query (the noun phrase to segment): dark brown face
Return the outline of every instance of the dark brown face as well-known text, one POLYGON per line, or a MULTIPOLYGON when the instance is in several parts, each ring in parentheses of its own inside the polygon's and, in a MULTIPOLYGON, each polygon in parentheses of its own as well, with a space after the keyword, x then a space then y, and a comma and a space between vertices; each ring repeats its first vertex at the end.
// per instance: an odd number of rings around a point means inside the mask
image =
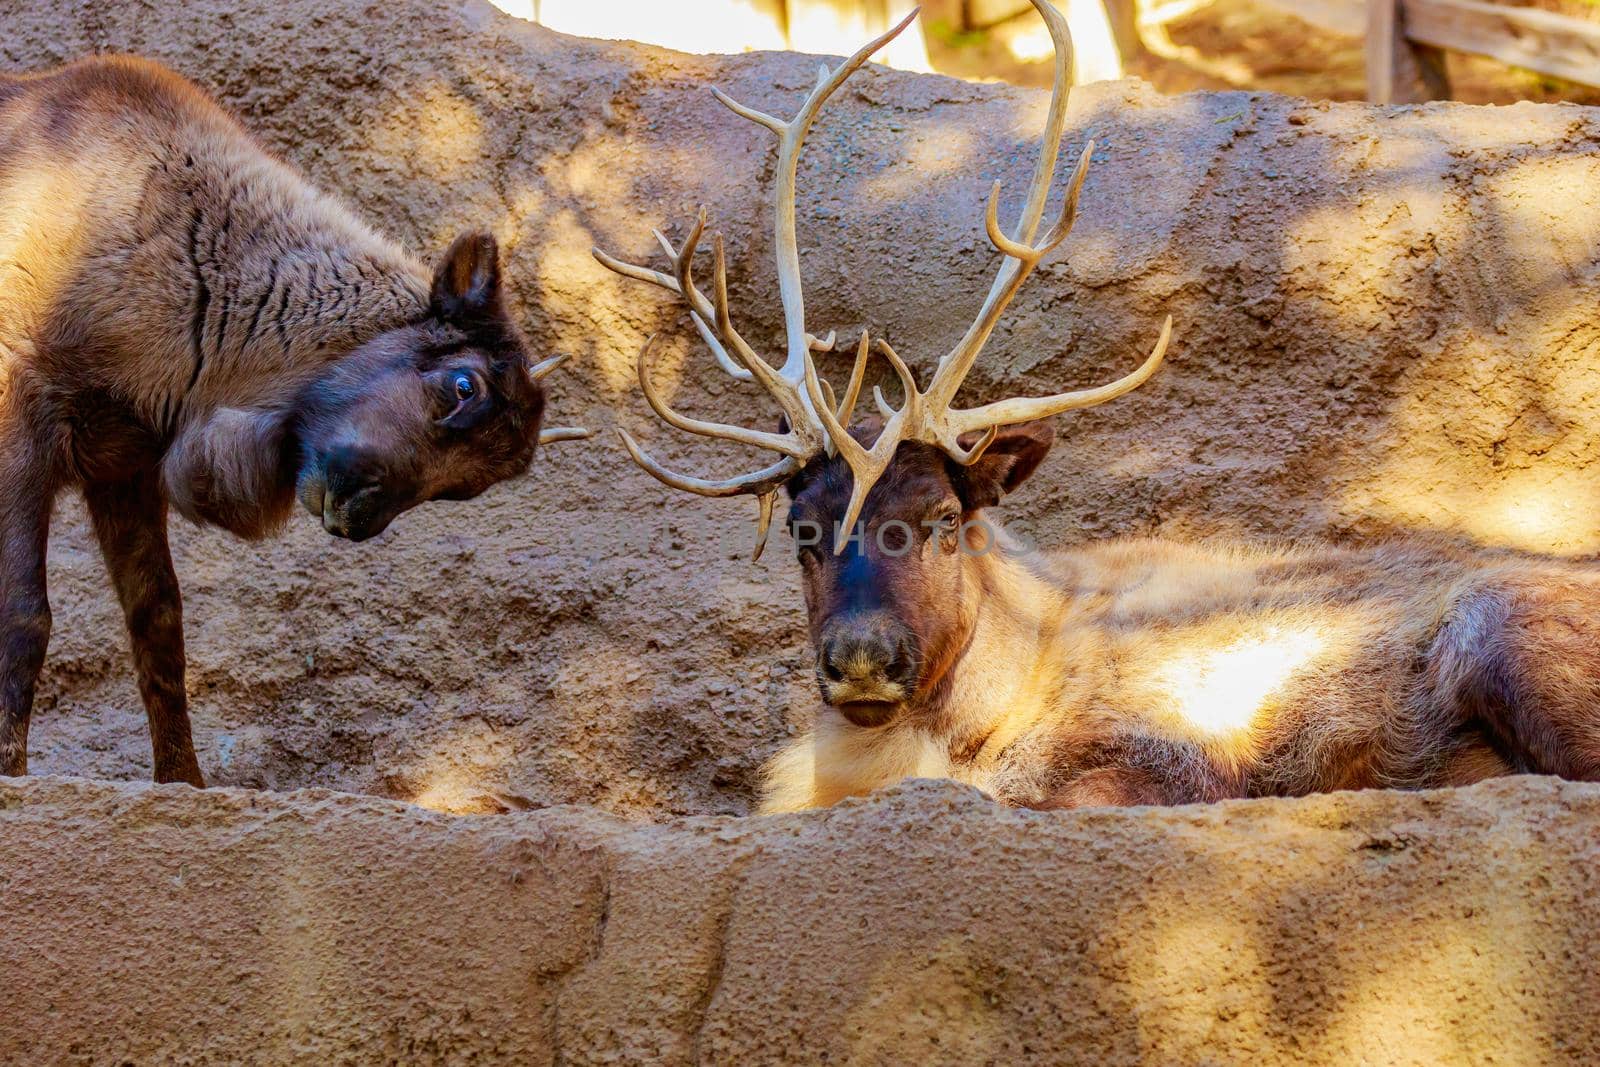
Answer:
POLYGON ((538 439, 544 404, 543 389, 530 377, 527 347, 504 306, 495 240, 490 235, 473 233, 454 242, 435 276, 429 316, 423 321, 380 335, 343 360, 303 394, 297 425, 300 460, 296 495, 330 534, 359 542, 382 532, 397 515, 427 500, 469 498, 528 469, 538 439))
MULTIPOLYGON (((1048 423, 1031 423, 1002 430, 978 463, 961 468, 935 447, 905 443, 867 497, 858 526, 841 554, 833 554, 834 531, 847 509, 853 477, 843 460, 818 458, 790 482, 789 528, 798 545, 818 680, 823 699, 858 727, 887 725, 901 709, 932 694, 964 651, 975 621, 976 599, 968 594, 972 558, 992 548, 992 535, 978 514, 1026 479, 1044 458, 1054 439, 1048 423)), ((874 421, 851 432, 868 445, 879 430, 874 421)))

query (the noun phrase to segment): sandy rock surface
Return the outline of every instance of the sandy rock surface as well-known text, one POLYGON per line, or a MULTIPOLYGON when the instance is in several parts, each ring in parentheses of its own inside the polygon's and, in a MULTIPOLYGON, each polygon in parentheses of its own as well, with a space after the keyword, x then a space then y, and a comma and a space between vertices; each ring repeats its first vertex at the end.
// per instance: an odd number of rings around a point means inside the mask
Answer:
MULTIPOLYGON (((597 267, 589 246, 645 257, 652 224, 678 235, 700 202, 727 234, 735 300, 747 337, 775 352, 780 329, 763 204, 771 180, 769 135, 723 111, 706 89, 718 83, 749 104, 784 114, 811 83, 814 61, 790 54, 701 57, 567 38, 508 18, 479 2, 296 0, 110 4, 0 0, 0 65, 34 70, 95 50, 141 51, 206 85, 270 145, 399 239, 430 256, 464 226, 490 224, 506 243, 519 312, 539 350, 577 355, 555 384, 552 416, 603 430, 596 444, 551 447, 530 478, 468 504, 426 506, 365 546, 336 542, 302 520, 280 541, 246 546, 211 531, 179 531, 197 742, 213 781, 281 789, 323 785, 465 810, 580 801, 627 815, 747 811, 755 767, 815 706, 796 569, 781 532, 761 564, 747 561, 754 506, 670 494, 631 465, 609 431, 626 424, 669 460, 719 473, 752 461, 746 452, 691 444, 651 420, 632 383, 632 357, 647 332, 671 331, 657 364, 663 391, 687 409, 766 424, 776 412, 712 365, 673 306, 597 267)), ((1068 138, 1099 143, 1076 231, 1019 298, 967 388, 971 400, 1099 382, 1133 367, 1170 311, 1177 327, 1168 369, 1138 394, 1061 422, 1063 444, 1003 515, 1050 546, 1118 534, 1372 537, 1424 530, 1517 550, 1588 556, 1600 547, 1600 486, 1589 464, 1600 432, 1600 330, 1592 311, 1600 217, 1600 114, 1574 106, 1373 108, 1240 93, 1164 97, 1129 81, 1075 91, 1068 138)), ((1015 210, 1046 103, 1042 93, 871 69, 851 82, 814 133, 802 168, 800 224, 812 331, 881 332, 925 374, 975 312, 995 264, 981 233, 981 199, 998 176, 1015 210)), ((76 502, 61 509, 50 558, 57 627, 32 736, 36 771, 120 778, 147 776, 149 752, 118 619, 76 502)))
POLYGON ((1175 809, 1033 814, 999 808, 965 787, 922 781, 815 816, 629 823, 586 807, 458 819, 387 801, 318 791, 281 795, 39 778, 0 782, 0 913, 29 936, 0 938, 8 1021, 0 1030, 0 1059, 10 1063, 672 1063, 805 1064, 1225 1063, 1284 1064, 1594 1063, 1600 1056, 1592 946, 1600 935, 1599 788, 1528 778, 1427 795, 1365 793, 1175 809))

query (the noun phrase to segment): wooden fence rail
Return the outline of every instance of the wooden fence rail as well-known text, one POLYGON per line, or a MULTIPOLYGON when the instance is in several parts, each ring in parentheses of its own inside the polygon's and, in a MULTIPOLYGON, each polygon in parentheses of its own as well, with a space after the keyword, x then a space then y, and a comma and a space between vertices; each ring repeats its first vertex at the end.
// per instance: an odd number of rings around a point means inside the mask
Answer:
MULTIPOLYGON (((1476 0, 1259 0, 1268 7, 1290 14, 1330 32, 1366 36, 1368 97, 1376 103, 1405 103, 1446 98, 1451 94, 1443 58, 1446 51, 1470 53, 1581 84, 1600 88, 1600 24, 1540 9, 1508 6, 1476 0)), ((1103 4, 1124 51, 1131 46, 1175 58, 1180 49, 1166 38, 1164 25, 1207 4, 1210 0, 1054 0, 1066 11, 1074 4, 1103 4)), ((1029 11, 1027 0, 965 0, 964 11, 968 29, 984 28, 1029 11)), ((1197 54, 1180 57, 1204 65, 1205 59, 1197 54)))
POLYGON ((1332 32, 1352 33, 1366 27, 1368 98, 1379 103, 1403 103, 1445 98, 1450 94, 1441 54, 1446 51, 1471 53, 1544 74, 1600 88, 1600 24, 1535 8, 1514 7, 1474 0, 1264 0, 1270 5, 1332 32))
MULTIPOLYGON (((1590 86, 1600 86, 1600 25, 1540 9, 1503 6, 1472 0, 1369 0, 1369 50, 1374 22, 1383 20, 1377 9, 1397 11, 1398 26, 1414 51, 1425 57, 1428 49, 1460 51, 1486 56, 1505 63, 1590 86)), ((1369 51, 1369 94, 1376 102, 1409 102, 1398 95, 1381 100, 1376 93, 1384 79, 1370 65, 1373 53, 1369 51)), ((1448 84, 1440 86, 1441 91, 1421 99, 1448 96, 1448 84)))

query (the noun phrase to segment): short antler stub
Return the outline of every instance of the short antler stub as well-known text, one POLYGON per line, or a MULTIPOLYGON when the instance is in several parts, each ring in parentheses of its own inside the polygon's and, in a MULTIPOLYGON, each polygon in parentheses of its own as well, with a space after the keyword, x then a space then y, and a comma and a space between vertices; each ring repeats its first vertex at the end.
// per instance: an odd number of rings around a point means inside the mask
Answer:
MULTIPOLYGON (((541 430, 538 441, 539 445, 565 441, 586 439, 593 436, 593 431, 579 427, 549 427, 541 430)), ((570 359, 570 354, 559 354, 543 360, 528 367, 527 372, 530 381, 537 383, 563 365, 570 359)))

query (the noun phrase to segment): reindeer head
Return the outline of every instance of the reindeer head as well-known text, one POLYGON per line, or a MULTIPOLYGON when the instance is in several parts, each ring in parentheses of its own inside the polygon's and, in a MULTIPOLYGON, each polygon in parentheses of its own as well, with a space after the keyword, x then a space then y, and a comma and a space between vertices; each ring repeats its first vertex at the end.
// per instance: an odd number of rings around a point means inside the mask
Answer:
POLYGON ((872 347, 863 332, 842 402, 817 372, 812 353, 833 348, 833 334, 821 341, 806 330, 795 225, 795 189, 799 148, 824 102, 861 64, 915 19, 916 11, 830 72, 826 67, 794 118, 786 122, 744 106, 713 89, 722 104, 777 135, 774 244, 787 341, 786 359, 779 368, 767 362, 734 330, 729 311, 721 236, 713 238, 714 288, 710 299, 696 287, 690 268, 707 220, 703 208, 680 249, 655 233, 671 262, 671 274, 627 263, 595 250, 599 262, 621 274, 658 285, 683 300, 699 333, 721 366, 736 378, 756 381, 778 404, 784 417, 776 433, 690 418, 672 409, 656 394, 647 370, 648 341, 637 362, 640 387, 654 411, 674 428, 766 449, 781 457, 768 467, 723 480, 707 480, 670 471, 642 450, 625 430, 620 433, 632 459, 664 484, 704 496, 755 495, 759 503, 757 556, 765 540, 778 487, 787 486, 792 499, 791 527, 812 522, 832 532, 831 555, 798 536, 822 697, 859 726, 891 722, 897 711, 934 687, 958 655, 973 624, 960 586, 966 580, 971 518, 1027 477, 1049 449, 1052 435, 1039 421, 1060 413, 1109 401, 1141 385, 1160 367, 1170 338, 1170 316, 1152 352, 1138 369, 1109 385, 1044 397, 1007 399, 959 410, 953 401, 1005 308, 1041 259, 1063 241, 1071 229, 1094 143, 1084 147, 1057 217, 1041 239, 1038 235, 1064 132, 1072 49, 1064 17, 1048 0, 1031 0, 1049 27, 1055 47, 1055 80, 1043 141, 1018 224, 1009 236, 998 222, 999 182, 991 187, 984 227, 1003 261, 976 318, 952 350, 941 357, 926 391, 900 356, 881 339, 876 346, 900 380, 900 406, 874 390, 880 418, 848 430, 872 347))
POLYGON ((539 379, 564 361, 562 356, 531 366, 525 342, 505 306, 496 240, 487 233, 466 233, 454 242, 436 271, 426 318, 380 335, 338 362, 301 395, 297 421, 299 459, 296 492, 303 505, 332 534, 359 542, 382 532, 397 515, 427 500, 472 498, 496 483, 527 471, 539 442, 585 435, 583 430, 540 430, 545 400, 539 379))
MULTIPOLYGON (((1023 482, 1047 455, 1055 434, 1047 421, 1002 428, 979 458, 963 466, 937 447, 906 441, 868 494, 859 519, 841 552, 830 552, 828 545, 850 507, 855 481, 849 465, 840 457, 816 459, 785 485, 791 500, 788 525, 798 551, 819 684, 824 700, 857 726, 879 726, 906 704, 920 702, 936 689, 969 641, 983 579, 982 562, 998 548, 1000 533, 981 513, 1023 482)), ((882 430, 879 421, 868 419, 851 431, 857 441, 868 442, 882 430)))

